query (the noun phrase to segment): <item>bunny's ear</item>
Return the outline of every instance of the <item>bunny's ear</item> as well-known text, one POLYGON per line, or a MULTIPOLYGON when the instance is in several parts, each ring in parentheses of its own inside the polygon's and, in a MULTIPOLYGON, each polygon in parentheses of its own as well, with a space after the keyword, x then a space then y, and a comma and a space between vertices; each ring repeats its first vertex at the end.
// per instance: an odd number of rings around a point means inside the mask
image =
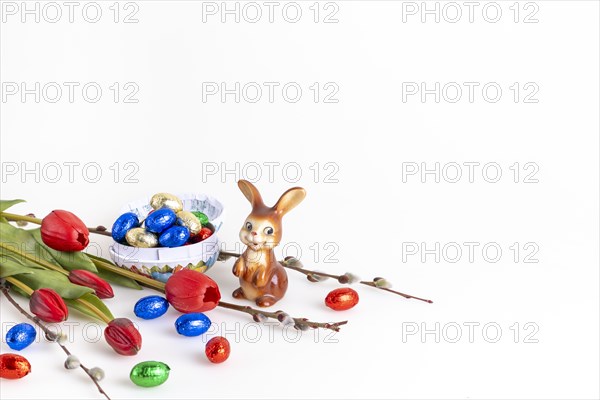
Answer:
POLYGON ((264 206, 262 198, 257 188, 253 184, 248 181, 244 180, 238 180, 238 186, 241 191, 251 204, 254 209, 260 206, 264 206))
POLYGON ((282 195, 273 208, 276 212, 282 216, 297 206, 306 196, 306 192, 303 188, 299 187, 295 187, 288 190, 282 195))

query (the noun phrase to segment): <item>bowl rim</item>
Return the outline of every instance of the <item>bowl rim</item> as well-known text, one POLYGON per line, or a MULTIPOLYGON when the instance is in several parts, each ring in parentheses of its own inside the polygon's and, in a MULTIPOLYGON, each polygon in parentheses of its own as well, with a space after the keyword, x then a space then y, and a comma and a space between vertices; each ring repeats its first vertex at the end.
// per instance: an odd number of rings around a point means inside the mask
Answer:
MULTIPOLYGON (((115 258, 119 258, 122 264, 130 264, 134 265, 139 264, 141 265, 146 264, 150 264, 157 265, 161 263, 168 264, 179 263, 179 261, 185 262, 186 261, 198 258, 202 258, 201 255, 185 257, 186 258, 168 259, 149 259, 145 260, 141 259, 126 259, 118 255, 118 253, 114 250, 113 246, 109 246, 109 251, 115 258)), ((220 253, 220 249, 216 249, 215 253, 220 253)), ((186 265, 190 263, 187 261, 186 265)))

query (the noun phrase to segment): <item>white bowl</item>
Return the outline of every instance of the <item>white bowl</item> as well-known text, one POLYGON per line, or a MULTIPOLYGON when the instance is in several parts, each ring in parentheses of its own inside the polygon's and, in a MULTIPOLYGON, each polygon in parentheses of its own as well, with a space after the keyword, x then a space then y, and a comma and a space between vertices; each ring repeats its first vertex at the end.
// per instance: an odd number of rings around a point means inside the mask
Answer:
MULTIPOLYGON (((222 224, 221 219, 223 212, 223 205, 213 197, 202 194, 187 193, 187 194, 176 195, 182 200, 184 209, 188 211, 200 211, 207 215, 214 229, 213 235, 199 243, 172 248, 165 247, 145 248, 132 247, 115 242, 109 247, 109 253, 113 261, 119 266, 140 274, 165 282, 174 272, 182 268, 189 268, 201 272, 208 270, 217 260, 219 253, 219 242, 217 233, 222 224)), ((134 212, 140 220, 144 220, 152 209, 149 204, 150 196, 149 197, 129 203, 121 210, 121 214, 128 212, 134 212)))

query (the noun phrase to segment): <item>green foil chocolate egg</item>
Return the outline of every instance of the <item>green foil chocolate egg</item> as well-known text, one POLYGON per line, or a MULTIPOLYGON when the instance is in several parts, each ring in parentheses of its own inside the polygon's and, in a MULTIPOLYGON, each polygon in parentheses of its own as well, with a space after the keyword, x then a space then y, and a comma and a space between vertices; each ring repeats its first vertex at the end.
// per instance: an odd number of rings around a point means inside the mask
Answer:
POLYGON ((209 219, 207 215, 199 211, 192 211, 192 215, 193 213, 199 220, 201 222, 202 226, 207 226, 205 225, 209 223, 209 219))
POLYGON ((150 201, 150 206, 155 210, 165 207, 171 209, 176 213, 183 210, 183 204, 181 200, 177 196, 167 193, 158 193, 153 195, 150 201))
POLYGON ((146 361, 137 364, 133 367, 130 374, 130 378, 132 382, 139 386, 146 387, 154 387, 162 384, 169 378, 170 368, 167 364, 157 361, 146 361))
POLYGON ((191 212, 187 211, 181 211, 176 214, 177 216, 177 222, 179 225, 187 227, 191 235, 197 234, 202 228, 201 222, 198 217, 191 212))
POLYGON ((144 248, 150 248, 158 246, 158 239, 156 235, 150 232, 148 232, 143 228, 134 228, 129 230, 125 236, 126 241, 130 246, 144 248))

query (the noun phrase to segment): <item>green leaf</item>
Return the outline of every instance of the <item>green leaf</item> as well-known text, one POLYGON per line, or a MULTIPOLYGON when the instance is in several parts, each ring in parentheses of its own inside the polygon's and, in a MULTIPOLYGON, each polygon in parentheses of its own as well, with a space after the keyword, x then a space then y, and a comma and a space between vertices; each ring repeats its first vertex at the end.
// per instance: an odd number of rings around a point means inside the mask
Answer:
POLYGON ((85 253, 77 251, 75 252, 66 252, 55 250, 47 246, 43 241, 41 237, 41 230, 39 228, 28 231, 33 237, 39 245, 43 247, 53 258, 58 263, 65 269, 69 271, 77 269, 81 269, 97 273, 98 271, 95 265, 85 253))
MULTIPOLYGON (((113 320, 114 316, 108 308, 96 295, 92 294, 86 294, 80 298, 88 302, 97 308, 111 320, 113 320)), ((99 319, 99 317, 82 304, 73 300, 65 299, 66 303, 71 307, 78 310, 85 314, 94 318, 99 319)))
POLYGON ((26 293, 21 289, 18 287, 14 285, 12 285, 10 290, 15 292, 19 294, 24 297, 29 298, 30 296, 30 295, 26 293))
POLYGON ((5 256, 2 256, 2 260, 0 262, 0 278, 4 278, 10 276, 22 274, 32 274, 31 268, 28 267, 21 264, 17 261, 9 258, 5 256))
MULTIPOLYGON (((0 241, 16 251, 22 252, 38 260, 43 260, 53 264, 60 268, 62 268, 60 264, 56 261, 48 250, 40 245, 29 231, 15 227, 9 224, 0 223, 0 241)), ((17 255, 17 257, 22 258, 17 255)))
POLYGON ((135 280, 115 273, 111 271, 105 270, 100 269, 97 274, 100 277, 105 280, 115 284, 129 288, 139 290, 143 290, 142 286, 138 284, 135 280))
MULTIPOLYGON (((134 279, 120 275, 114 272, 108 270, 102 269, 98 269, 98 275, 104 279, 110 282, 126 287, 138 290, 140 290, 143 288, 134 279)), ((108 264, 115 265, 112 261, 106 259, 92 254, 86 253, 90 259, 100 261, 108 264)))
POLYGON ((23 267, 29 268, 46 269, 40 265, 22 257, 18 254, 2 248, 0 248, 0 262, 5 262, 3 261, 9 260, 18 264, 23 267))
POLYGON ((115 264, 113 262, 109 260, 104 258, 90 253, 86 253, 90 259, 91 258, 92 260, 96 260, 111 264, 115 264))
POLYGON ((20 199, 16 199, 14 200, 0 200, 0 212, 2 212, 14 205, 20 203, 25 202, 25 200, 20 199))
POLYGON ((30 268, 28 273, 19 274, 18 279, 25 284, 34 290, 44 288, 49 288, 55 290, 63 299, 76 299, 93 292, 93 289, 87 287, 76 285, 70 282, 66 276, 58 272, 49 270, 37 269, 30 268))
POLYGON ((80 303, 77 302, 73 300, 65 299, 65 303, 69 306, 67 307, 75 309, 78 311, 86 315, 99 320, 102 321, 96 314, 80 303))

